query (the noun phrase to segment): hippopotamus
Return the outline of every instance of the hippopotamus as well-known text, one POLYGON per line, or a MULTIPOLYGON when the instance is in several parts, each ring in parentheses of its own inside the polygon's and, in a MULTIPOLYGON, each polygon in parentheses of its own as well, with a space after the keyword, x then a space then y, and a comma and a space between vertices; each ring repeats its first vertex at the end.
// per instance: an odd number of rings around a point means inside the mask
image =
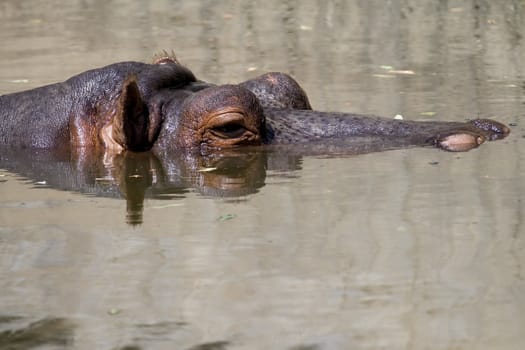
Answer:
POLYGON ((37 149, 57 149, 68 147, 89 152, 101 151, 116 154, 126 151, 139 152, 151 150, 208 152, 213 150, 252 146, 326 142, 355 137, 372 136, 399 145, 432 146, 449 151, 466 151, 476 147, 484 142, 504 138, 511 132, 504 124, 488 119, 476 119, 464 122, 424 121, 398 120, 374 116, 335 112, 322 112, 313 110, 306 94, 297 82, 287 74, 272 72, 238 84, 216 85, 199 80, 172 55, 164 55, 156 58, 152 64, 137 62, 122 62, 87 71, 72 77, 66 81, 0 97, 0 146, 37 149))

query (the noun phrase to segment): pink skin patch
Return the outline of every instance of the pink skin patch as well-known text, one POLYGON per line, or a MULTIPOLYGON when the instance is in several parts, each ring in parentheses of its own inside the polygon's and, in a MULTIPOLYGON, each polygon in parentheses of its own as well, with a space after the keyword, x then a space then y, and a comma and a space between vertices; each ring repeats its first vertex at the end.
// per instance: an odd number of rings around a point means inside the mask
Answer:
POLYGON ((459 134, 454 134, 447 136, 438 142, 439 147, 445 150, 453 152, 462 152, 467 151, 480 145, 485 141, 485 137, 478 135, 471 134, 467 133, 461 133, 459 134))

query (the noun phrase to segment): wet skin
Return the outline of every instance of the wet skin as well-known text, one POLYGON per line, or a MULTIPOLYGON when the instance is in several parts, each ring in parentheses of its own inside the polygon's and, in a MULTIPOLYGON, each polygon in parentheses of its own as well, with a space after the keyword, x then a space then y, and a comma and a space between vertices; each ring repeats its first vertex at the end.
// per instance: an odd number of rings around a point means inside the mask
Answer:
POLYGON ((283 73, 268 73, 254 79, 235 85, 215 85, 197 80, 191 71, 181 65, 172 56, 160 57, 152 64, 124 62, 85 72, 60 83, 0 97, 0 146, 52 149, 71 148, 80 154, 101 152, 115 154, 126 150, 138 152, 150 150, 164 152, 187 150, 198 152, 247 146, 321 143, 363 137, 376 138, 376 142, 389 144, 389 148, 412 146, 433 146, 450 151, 468 151, 486 141, 501 139, 509 135, 509 128, 498 122, 486 119, 478 119, 467 122, 429 122, 407 121, 346 113, 312 111, 306 94, 292 78, 283 73))

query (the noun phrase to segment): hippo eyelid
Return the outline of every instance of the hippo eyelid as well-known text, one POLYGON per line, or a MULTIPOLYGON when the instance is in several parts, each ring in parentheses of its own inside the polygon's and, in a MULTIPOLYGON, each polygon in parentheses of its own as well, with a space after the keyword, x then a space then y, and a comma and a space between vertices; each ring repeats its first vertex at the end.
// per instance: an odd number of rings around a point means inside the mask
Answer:
POLYGON ((244 125, 238 124, 240 123, 232 122, 234 123, 230 123, 223 125, 217 126, 210 129, 210 132, 219 137, 236 138, 241 137, 247 131, 244 125))
POLYGON ((206 124, 208 128, 214 128, 219 127, 224 125, 236 123, 243 126, 245 117, 242 112, 235 110, 227 110, 220 113, 218 113, 206 120, 205 124, 206 124))
POLYGON ((243 113, 239 111, 235 110, 229 110, 214 116, 206 121, 206 127, 209 132, 215 136, 220 138, 227 139, 232 139, 239 138, 246 134, 247 131, 250 131, 246 128, 245 121, 245 117, 243 113))

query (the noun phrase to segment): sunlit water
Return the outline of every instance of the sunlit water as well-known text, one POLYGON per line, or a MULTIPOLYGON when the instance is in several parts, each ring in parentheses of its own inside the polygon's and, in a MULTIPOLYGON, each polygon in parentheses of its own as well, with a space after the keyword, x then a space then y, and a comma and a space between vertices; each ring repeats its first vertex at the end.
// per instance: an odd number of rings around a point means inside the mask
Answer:
MULTIPOLYGON (((14 171, 0 170, 0 349, 25 349, 39 344, 45 349, 359 349, 523 349, 525 345, 525 265, 524 110, 525 4, 521 1, 482 2, 472 1, 225 1, 221 2, 169 1, 48 1, 38 4, 8 0, 0 3, 0 93, 9 93, 65 79, 78 72, 122 60, 150 60, 153 53, 171 48, 199 78, 215 82, 238 82, 266 71, 291 72, 308 92, 314 108, 393 116, 400 113, 407 119, 461 120, 474 117, 493 117, 512 126, 512 133, 506 140, 489 144, 467 153, 455 154, 429 149, 409 149, 342 157, 251 155, 229 163, 226 173, 212 172, 210 163, 164 164, 165 178, 154 172, 146 191, 136 194, 132 176, 125 186, 115 184, 114 175, 62 161, 50 162, 42 155, 14 171)), ((125 179, 141 170, 128 164, 125 179)))

